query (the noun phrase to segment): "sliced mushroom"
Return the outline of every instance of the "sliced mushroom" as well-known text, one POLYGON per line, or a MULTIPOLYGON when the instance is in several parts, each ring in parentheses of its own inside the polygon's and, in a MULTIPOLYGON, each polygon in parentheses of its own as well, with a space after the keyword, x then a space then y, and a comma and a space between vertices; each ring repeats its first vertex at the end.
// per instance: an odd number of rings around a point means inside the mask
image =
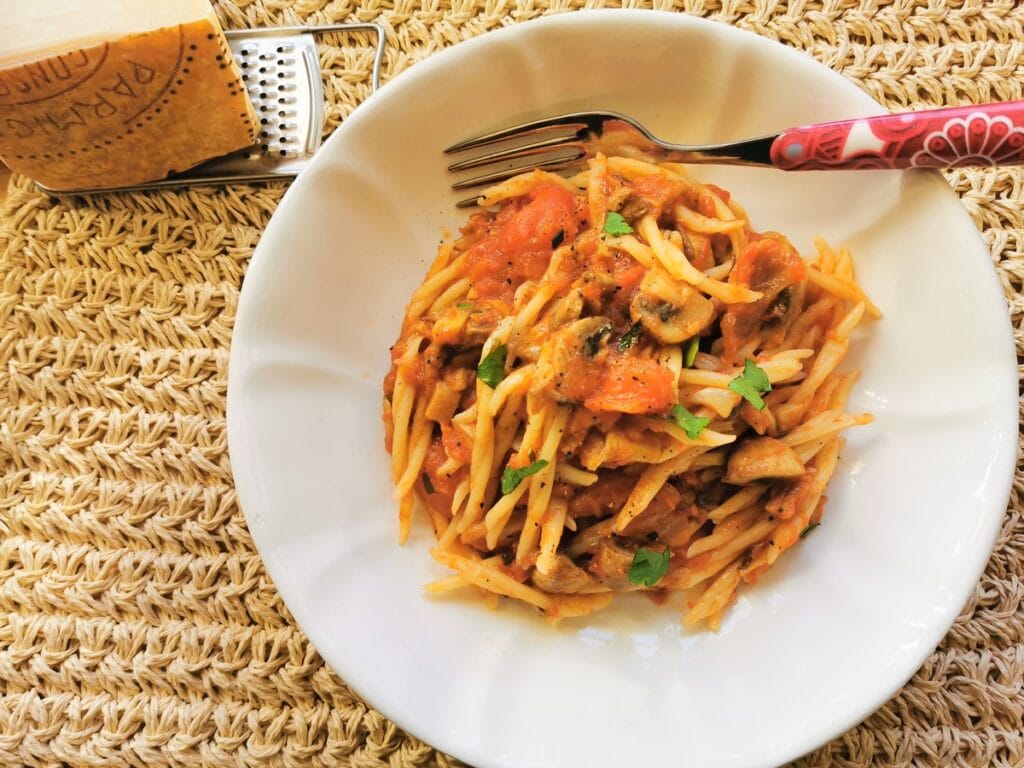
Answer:
POLYGON ((651 270, 644 278, 636 295, 630 305, 630 313, 633 320, 641 322, 646 331, 657 340, 666 344, 677 344, 694 336, 710 325, 714 318, 714 309, 711 301, 690 286, 676 282, 662 270, 651 270))
POLYGON ((631 194, 619 205, 618 212, 628 221, 635 221, 650 213, 654 207, 651 202, 641 196, 631 194))
POLYGON ((598 312, 610 296, 616 291, 618 287, 614 279, 609 275, 599 272, 585 271, 577 283, 587 309, 592 312, 598 312))
POLYGON ((722 319, 721 325, 726 357, 731 358, 747 341, 751 335, 762 329, 780 331, 780 339, 803 305, 803 282, 806 277, 806 268, 795 248, 781 235, 770 232, 751 242, 738 257, 729 278, 729 283, 744 285, 762 294, 762 298, 754 302, 728 305, 722 319))
POLYGON ((748 402, 744 402, 739 412, 740 419, 750 425, 758 435, 766 435, 770 436, 778 434, 778 427, 774 414, 770 408, 766 408, 759 410, 748 402))
POLYGON ((686 518, 688 510, 688 505, 682 505, 683 496, 672 483, 665 483, 643 511, 627 525, 623 531, 624 536, 634 537, 645 536, 652 533, 661 534, 670 528, 673 522, 686 518))
POLYGON ((463 327, 463 342, 467 344, 482 345, 491 335, 500 320, 504 317, 500 308, 491 302, 478 305, 477 309, 469 313, 463 327))
POLYGON ((449 306, 437 319, 433 326, 432 333, 433 340, 441 344, 448 345, 456 344, 462 341, 464 337, 464 331, 470 316, 469 312, 456 306, 449 306))
POLYGON ((575 321, 583 313, 584 303, 583 291, 578 287, 573 287, 559 304, 557 309, 551 319, 551 327, 559 327, 567 325, 575 321))
POLYGON ((429 401, 424 414, 427 418, 441 423, 451 419, 456 412, 464 391, 472 381, 472 371, 462 368, 456 368, 446 372, 443 378, 437 382, 429 401))
POLYGON ((541 348, 534 376, 534 391, 541 391, 550 388, 563 401, 576 402, 588 388, 586 363, 595 359, 605 346, 612 331, 611 321, 605 317, 591 317, 578 320, 556 332, 541 348))
POLYGON ((724 479, 726 483, 741 485, 763 479, 774 478, 791 478, 801 476, 805 471, 805 467, 797 455, 791 448, 780 441, 769 437, 760 437, 745 440, 738 445, 728 459, 724 479))
POLYGON ((636 590, 638 587, 628 580, 628 573, 634 558, 633 552, 613 542, 607 541, 598 545, 594 552, 589 568, 590 573, 594 575, 602 585, 616 591, 636 590))
POLYGON ((583 443, 579 453, 580 462, 587 469, 593 471, 601 467, 612 468, 634 463, 655 463, 660 462, 665 451, 660 435, 652 432, 641 434, 626 435, 619 431, 615 431, 605 434, 591 432, 583 443))
POLYGON ((619 212, 621 208, 626 201, 632 194, 632 190, 629 186, 621 185, 610 192, 607 203, 608 210, 619 212))
POLYGON ((584 570, 573 563, 570 559, 563 555, 559 555, 555 557, 554 565, 546 575, 534 570, 531 575, 531 582, 537 587, 547 592, 555 594, 583 594, 601 591, 600 585, 584 570))

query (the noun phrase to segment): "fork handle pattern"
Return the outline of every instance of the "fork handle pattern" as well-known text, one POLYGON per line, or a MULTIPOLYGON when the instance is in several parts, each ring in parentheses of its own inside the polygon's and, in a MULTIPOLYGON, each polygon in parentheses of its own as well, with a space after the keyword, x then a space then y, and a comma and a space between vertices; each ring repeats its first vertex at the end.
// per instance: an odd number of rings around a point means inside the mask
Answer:
POLYGON ((974 106, 946 108, 803 126, 783 131, 773 143, 770 150, 773 166, 785 170, 942 168, 965 166, 992 166, 1024 164, 1024 100, 974 106))

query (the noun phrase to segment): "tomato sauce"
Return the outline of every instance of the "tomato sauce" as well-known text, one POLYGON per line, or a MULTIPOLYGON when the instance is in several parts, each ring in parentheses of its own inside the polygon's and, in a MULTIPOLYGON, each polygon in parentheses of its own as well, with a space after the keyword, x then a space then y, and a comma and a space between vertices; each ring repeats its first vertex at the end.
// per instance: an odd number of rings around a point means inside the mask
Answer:
POLYGON ((448 456, 455 460, 465 464, 470 462, 472 454, 471 446, 471 442, 462 432, 459 428, 450 423, 446 422, 441 424, 442 438, 442 444, 448 456))
POLYGON ((443 441, 439 439, 433 439, 429 447, 423 465, 423 474, 431 479, 429 489, 422 476, 417 483, 423 498, 432 509, 449 515, 456 488, 468 471, 465 467, 450 475, 439 472, 440 468, 448 459, 443 441))

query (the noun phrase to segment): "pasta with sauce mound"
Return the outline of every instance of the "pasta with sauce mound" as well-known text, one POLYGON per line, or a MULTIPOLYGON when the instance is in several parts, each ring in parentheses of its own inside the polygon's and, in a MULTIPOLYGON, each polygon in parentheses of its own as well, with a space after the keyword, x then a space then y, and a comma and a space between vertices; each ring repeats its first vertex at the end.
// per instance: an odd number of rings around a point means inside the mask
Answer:
POLYGON ((835 469, 845 428, 870 422, 872 416, 844 411, 857 372, 837 371, 861 318, 880 315, 855 280, 851 256, 818 240, 816 258, 806 263, 783 235, 753 230, 744 211, 725 190, 695 181, 681 165, 599 154, 571 179, 536 170, 487 189, 457 240, 443 244, 423 283, 411 297, 384 385, 384 418, 399 508, 399 537, 404 543, 417 510, 431 521, 438 541, 431 555, 455 573, 427 587, 433 594, 468 587, 495 603, 501 595, 529 603, 552 617, 578 616, 606 606, 616 592, 643 590, 656 597, 685 591, 684 623, 717 625, 741 583, 751 584, 821 521, 827 484, 835 469))

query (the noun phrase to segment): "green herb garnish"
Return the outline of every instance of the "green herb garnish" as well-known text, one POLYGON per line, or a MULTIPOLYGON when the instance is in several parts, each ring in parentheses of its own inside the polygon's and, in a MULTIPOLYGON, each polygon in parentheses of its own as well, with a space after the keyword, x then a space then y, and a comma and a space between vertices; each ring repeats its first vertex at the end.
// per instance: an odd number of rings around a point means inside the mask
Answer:
POLYGON ((525 467, 519 468, 506 467, 501 476, 501 490, 503 495, 509 494, 526 478, 537 473, 546 467, 550 463, 546 460, 540 459, 525 467))
POLYGON ((614 236, 622 236, 633 233, 633 229, 625 219, 618 212, 610 211, 606 216, 603 227, 603 231, 614 236))
POLYGON ((422 475, 422 482, 425 489, 428 494, 434 494, 436 490, 429 475, 425 471, 422 475))
POLYGON ((692 367, 699 349, 699 336, 693 336, 689 341, 685 350, 684 357, 684 363, 686 368, 692 367))
POLYGON ((472 310, 475 306, 474 302, 470 301, 464 301, 456 303, 455 307, 461 310, 472 310))
POLYGON ((820 523, 810 523, 799 535, 801 539, 805 538, 808 535, 815 529, 820 526, 820 523))
POLYGON ((627 574, 628 578, 632 583, 650 588, 657 584, 663 577, 667 571, 672 554, 667 546, 663 552, 659 552, 641 547, 635 553, 632 564, 627 574))
POLYGON ((617 344, 617 348, 620 352, 624 352, 630 348, 639 338, 642 332, 642 325, 640 321, 636 321, 619 340, 617 344))
POLYGON ((729 383, 728 388, 740 395, 760 411, 767 407, 760 395, 771 391, 771 385, 766 373, 751 360, 747 359, 744 366, 744 371, 729 383))
POLYGON ((508 349, 506 345, 499 345, 491 350, 478 365, 477 374, 478 378, 493 389, 497 387, 505 377, 505 371, 508 349))
POLYGON ((710 418, 697 417, 680 404, 676 404, 671 408, 672 418, 677 425, 682 428, 690 439, 696 439, 704 429, 710 422, 710 418))

